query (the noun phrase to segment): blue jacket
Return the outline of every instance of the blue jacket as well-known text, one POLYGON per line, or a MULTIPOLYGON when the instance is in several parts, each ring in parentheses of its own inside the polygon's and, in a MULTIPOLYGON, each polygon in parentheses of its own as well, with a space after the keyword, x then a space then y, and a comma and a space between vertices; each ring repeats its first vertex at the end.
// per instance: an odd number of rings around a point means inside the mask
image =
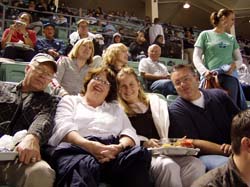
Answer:
POLYGON ((40 53, 47 53, 49 49, 55 49, 60 55, 64 55, 65 54, 66 46, 64 42, 62 40, 56 39, 55 38, 51 40, 49 40, 45 38, 41 39, 38 39, 36 45, 36 50, 40 53))

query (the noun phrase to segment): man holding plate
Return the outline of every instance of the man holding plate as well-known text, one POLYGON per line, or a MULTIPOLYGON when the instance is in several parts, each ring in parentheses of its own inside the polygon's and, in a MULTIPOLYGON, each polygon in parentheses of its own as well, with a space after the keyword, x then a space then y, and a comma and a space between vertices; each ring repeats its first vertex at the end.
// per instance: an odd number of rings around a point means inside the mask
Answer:
POLYGON ((233 116, 237 114, 240 110, 223 90, 217 89, 199 89, 199 78, 191 65, 185 65, 181 64, 174 66, 171 76, 171 79, 179 96, 169 107, 170 121, 169 136, 176 138, 181 138, 185 136, 190 139, 195 147, 200 148, 202 156, 200 158, 209 170, 224 164, 228 160, 227 156, 231 153, 230 136, 231 123, 233 116))

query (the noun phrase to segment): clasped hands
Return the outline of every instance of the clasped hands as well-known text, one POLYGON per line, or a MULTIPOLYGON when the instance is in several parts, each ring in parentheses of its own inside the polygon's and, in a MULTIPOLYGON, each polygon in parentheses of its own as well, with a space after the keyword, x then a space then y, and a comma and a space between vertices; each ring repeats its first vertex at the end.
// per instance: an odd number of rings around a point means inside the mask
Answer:
POLYGON ((117 155, 123 150, 123 146, 120 144, 114 144, 106 145, 99 142, 92 142, 93 145, 89 151, 100 163, 103 163, 108 162, 116 158, 117 155))

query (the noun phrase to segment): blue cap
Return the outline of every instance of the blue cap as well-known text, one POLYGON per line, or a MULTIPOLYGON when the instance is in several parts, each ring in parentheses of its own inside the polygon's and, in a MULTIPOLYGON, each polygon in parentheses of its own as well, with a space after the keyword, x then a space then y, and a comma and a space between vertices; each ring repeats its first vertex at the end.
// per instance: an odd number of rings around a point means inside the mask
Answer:
POLYGON ((45 23, 43 26, 43 28, 45 28, 49 26, 52 26, 55 30, 55 25, 53 23, 47 22, 49 23, 45 23))

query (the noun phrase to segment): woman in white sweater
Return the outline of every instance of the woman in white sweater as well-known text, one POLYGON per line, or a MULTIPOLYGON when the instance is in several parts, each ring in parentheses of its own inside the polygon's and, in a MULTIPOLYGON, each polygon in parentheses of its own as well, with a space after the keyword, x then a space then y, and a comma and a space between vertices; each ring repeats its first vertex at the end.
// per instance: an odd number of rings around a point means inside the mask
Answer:
MULTIPOLYGON (((129 117, 130 120, 138 135, 140 135, 141 145, 147 148, 160 147, 160 143, 159 139, 168 138, 169 119, 167 102, 154 94, 145 94, 135 73, 132 68, 123 68, 117 75, 119 99, 119 102, 129 117)), ((173 187, 177 186, 180 187, 189 187, 195 179, 205 173, 205 167, 198 158, 190 156, 172 157, 159 155, 161 156, 153 156, 151 164, 151 173, 156 187, 166 187, 164 186, 173 187)))

